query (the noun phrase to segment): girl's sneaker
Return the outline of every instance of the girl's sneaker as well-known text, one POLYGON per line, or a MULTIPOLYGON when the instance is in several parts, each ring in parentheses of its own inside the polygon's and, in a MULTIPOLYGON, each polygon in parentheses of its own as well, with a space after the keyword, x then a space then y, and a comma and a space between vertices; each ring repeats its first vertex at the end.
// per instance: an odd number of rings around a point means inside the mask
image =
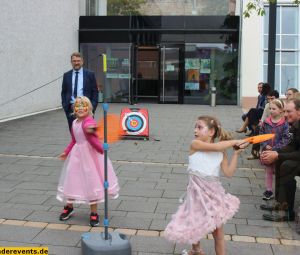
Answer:
POLYGON ((97 213, 93 213, 93 211, 90 215, 90 226, 93 227, 100 225, 99 224, 99 215, 97 213))
POLYGON ((273 192, 271 191, 266 190, 263 194, 263 200, 269 200, 274 198, 273 192))
POLYGON ((68 220, 74 212, 73 209, 73 207, 65 206, 64 207, 63 212, 61 214, 59 219, 62 221, 68 220))

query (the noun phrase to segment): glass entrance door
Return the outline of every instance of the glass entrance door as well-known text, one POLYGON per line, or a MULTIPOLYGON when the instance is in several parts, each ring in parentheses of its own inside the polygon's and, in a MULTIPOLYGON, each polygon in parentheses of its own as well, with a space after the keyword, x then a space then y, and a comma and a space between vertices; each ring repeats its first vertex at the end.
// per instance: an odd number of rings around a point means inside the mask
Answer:
POLYGON ((160 76, 159 99, 159 103, 179 103, 180 95, 180 84, 182 84, 182 69, 180 60, 181 52, 182 52, 180 46, 172 45, 162 45, 160 49, 160 76))
POLYGON ((132 83, 131 96, 132 100, 131 101, 132 103, 147 102, 158 102, 159 66, 159 51, 158 47, 154 46, 134 46, 132 54, 133 54, 133 58, 134 64, 133 62, 132 78, 133 76, 132 83))

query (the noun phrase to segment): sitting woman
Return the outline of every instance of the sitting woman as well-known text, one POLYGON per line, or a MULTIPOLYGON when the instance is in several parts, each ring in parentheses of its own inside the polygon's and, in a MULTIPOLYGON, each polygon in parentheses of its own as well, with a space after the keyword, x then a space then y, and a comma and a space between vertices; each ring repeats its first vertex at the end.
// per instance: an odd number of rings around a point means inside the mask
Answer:
POLYGON ((257 105, 256 108, 251 108, 245 116, 245 119, 243 124, 236 132, 240 133, 245 132, 246 134, 247 130, 247 126, 249 128, 251 132, 249 135, 251 136, 257 126, 258 125, 263 113, 265 106, 267 102, 267 96, 271 89, 270 85, 267 83, 263 83, 261 94, 258 99, 257 105))
POLYGON ((295 88, 288 88, 285 94, 286 96, 286 100, 288 100, 294 98, 295 98, 296 93, 298 93, 298 90, 295 88))

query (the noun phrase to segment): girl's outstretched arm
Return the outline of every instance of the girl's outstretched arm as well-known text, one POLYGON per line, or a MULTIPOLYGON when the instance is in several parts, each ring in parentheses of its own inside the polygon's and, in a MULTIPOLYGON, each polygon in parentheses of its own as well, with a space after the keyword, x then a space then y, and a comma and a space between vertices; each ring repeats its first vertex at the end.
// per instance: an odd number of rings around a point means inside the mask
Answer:
POLYGON ((243 144, 243 146, 241 149, 235 150, 234 151, 231 159, 229 163, 227 156, 225 152, 223 154, 223 160, 221 164, 221 168, 223 171, 225 175, 225 176, 229 177, 233 176, 234 173, 236 169, 238 161, 238 157, 239 155, 243 150, 243 149, 249 145, 249 143, 245 144, 243 144))
POLYGON ((225 176, 229 177, 233 176, 234 173, 236 169, 238 160, 238 155, 239 155, 238 151, 234 151, 230 162, 228 160, 227 155, 224 151, 223 160, 221 164, 221 168, 225 176))
POLYGON ((224 141, 213 143, 204 142, 199 140, 193 140, 191 144, 191 153, 198 151, 222 151, 235 145, 239 145, 245 142, 244 140, 232 140, 224 141))

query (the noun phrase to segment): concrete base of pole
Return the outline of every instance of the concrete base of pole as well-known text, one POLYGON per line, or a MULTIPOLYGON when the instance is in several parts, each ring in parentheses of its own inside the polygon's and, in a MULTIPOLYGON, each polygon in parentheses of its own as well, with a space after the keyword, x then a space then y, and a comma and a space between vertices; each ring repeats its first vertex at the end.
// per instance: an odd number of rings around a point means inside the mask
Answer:
POLYGON ((113 232, 108 234, 109 236, 107 240, 105 240, 105 236, 104 233, 84 233, 82 236, 81 240, 82 254, 85 255, 131 255, 131 247, 126 235, 117 232, 113 232))

